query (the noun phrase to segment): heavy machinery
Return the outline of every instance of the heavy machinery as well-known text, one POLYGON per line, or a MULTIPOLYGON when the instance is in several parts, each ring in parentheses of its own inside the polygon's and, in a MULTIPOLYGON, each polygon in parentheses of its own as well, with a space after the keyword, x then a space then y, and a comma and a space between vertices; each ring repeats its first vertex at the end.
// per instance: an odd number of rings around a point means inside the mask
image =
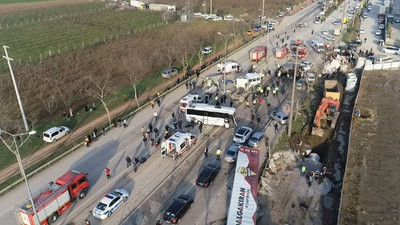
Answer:
POLYGON ((313 126, 311 135, 313 135, 322 137, 324 133, 324 129, 328 128, 330 122, 330 128, 334 129, 340 112, 339 113, 340 102, 331 98, 326 98, 326 97, 321 100, 320 106, 316 112, 316 114, 314 120, 314 128, 313 126))

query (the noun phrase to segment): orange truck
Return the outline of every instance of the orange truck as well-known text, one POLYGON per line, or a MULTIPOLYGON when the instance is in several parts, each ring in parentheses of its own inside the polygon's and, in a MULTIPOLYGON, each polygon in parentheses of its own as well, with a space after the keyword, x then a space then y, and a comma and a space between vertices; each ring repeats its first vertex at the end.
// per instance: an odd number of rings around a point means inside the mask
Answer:
POLYGON ((262 60, 262 59, 266 57, 267 53, 267 47, 265 46, 258 46, 254 48, 250 51, 249 57, 250 55, 250 61, 253 62, 257 62, 262 60))

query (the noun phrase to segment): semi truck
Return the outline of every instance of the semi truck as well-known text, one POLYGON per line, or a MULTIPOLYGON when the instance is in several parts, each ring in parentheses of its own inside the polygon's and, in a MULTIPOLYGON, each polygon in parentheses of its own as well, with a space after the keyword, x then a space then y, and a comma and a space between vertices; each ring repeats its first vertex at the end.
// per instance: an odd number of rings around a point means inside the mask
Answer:
POLYGON ((192 145, 196 144, 197 138, 195 135, 191 134, 192 133, 178 131, 178 132, 174 133, 173 135, 163 142, 161 144, 161 156, 170 156, 174 159, 181 155, 189 149, 192 145))
POLYGON ((237 157, 235 172, 234 177, 234 181, 232 189, 232 193, 227 217, 227 225, 234 225, 238 224, 245 225, 256 225, 258 185, 259 157, 259 150, 257 149, 243 146, 239 149, 237 157))
POLYGON ((250 51, 250 61, 252 62, 256 62, 260 61, 264 58, 266 57, 267 53, 267 47, 265 46, 258 46, 256 47, 250 51))
POLYGON ((90 184, 86 174, 78 171, 70 170, 60 177, 54 182, 50 182, 37 194, 33 196, 33 203, 28 201, 18 208, 16 212, 18 223, 22 225, 46 225, 54 223, 59 217, 71 207, 73 202, 77 199, 82 199, 86 197, 90 184), (33 204, 34 205, 38 216, 37 217, 33 209, 33 204))

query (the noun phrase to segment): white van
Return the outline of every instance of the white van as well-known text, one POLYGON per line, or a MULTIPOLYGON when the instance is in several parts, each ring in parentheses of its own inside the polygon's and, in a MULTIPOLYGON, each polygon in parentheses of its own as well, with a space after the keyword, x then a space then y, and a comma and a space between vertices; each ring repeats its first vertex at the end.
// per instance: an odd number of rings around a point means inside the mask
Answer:
POLYGON ((59 126, 61 127, 53 127, 49 129, 44 132, 43 133, 43 140, 46 142, 53 143, 51 142, 56 141, 64 136, 70 132, 70 130, 69 128, 64 126, 59 126))
POLYGON ((389 56, 374 56, 373 59, 373 63, 376 64, 385 63, 389 63, 394 61, 393 57, 389 56))
POLYGON ((244 76, 243 76, 236 78, 235 83, 236 88, 243 88, 246 90, 247 90, 252 87, 254 87, 261 84, 261 77, 259 73, 248 73, 244 76))
POLYGON ((225 73, 229 73, 234 72, 234 73, 241 72, 243 69, 241 65, 235 61, 231 60, 228 61, 220 63, 217 64, 217 71, 222 74, 225 72, 225 73))

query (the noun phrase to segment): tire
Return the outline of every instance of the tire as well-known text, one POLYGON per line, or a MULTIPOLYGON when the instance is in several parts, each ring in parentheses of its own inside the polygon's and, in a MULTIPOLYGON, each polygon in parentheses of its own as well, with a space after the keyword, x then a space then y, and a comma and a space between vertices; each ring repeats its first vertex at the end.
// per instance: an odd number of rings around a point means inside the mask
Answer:
POLYGON ((125 197, 124 200, 125 203, 127 201, 129 197, 125 197))
POLYGON ((56 212, 54 213, 48 218, 48 222, 51 224, 55 223, 59 217, 58 213, 56 212))
POLYGON ((86 189, 82 191, 79 193, 79 199, 81 199, 85 198, 87 194, 87 190, 86 189))
POLYGON ((107 216, 108 218, 111 217, 112 213, 111 211, 107 216))

